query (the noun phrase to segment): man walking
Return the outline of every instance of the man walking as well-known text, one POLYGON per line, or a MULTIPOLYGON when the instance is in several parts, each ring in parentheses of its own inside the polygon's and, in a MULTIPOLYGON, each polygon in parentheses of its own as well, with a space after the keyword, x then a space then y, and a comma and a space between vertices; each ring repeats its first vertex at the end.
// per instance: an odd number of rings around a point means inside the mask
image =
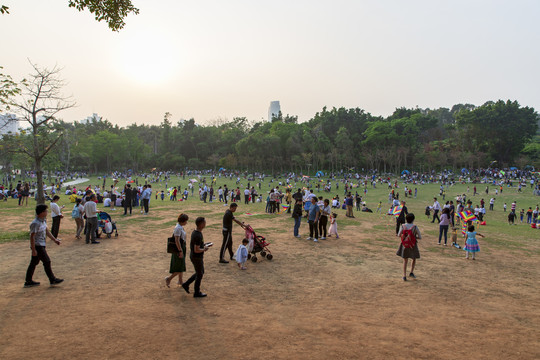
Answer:
POLYGON ((35 210, 36 214, 36 217, 30 225, 30 246, 32 253, 31 261, 26 272, 26 279, 24 287, 31 287, 40 285, 40 283, 33 280, 33 275, 36 267, 40 261, 42 262, 46 273, 52 286, 63 282, 63 279, 56 278, 52 271, 51 262, 46 250, 46 237, 48 237, 58 245, 60 245, 61 240, 52 235, 52 234, 47 228, 46 220, 47 214, 47 205, 37 205, 35 210))
POLYGON ((440 218, 439 218, 438 214, 441 209, 440 203, 437 200, 437 198, 434 198, 434 203, 432 207, 434 211, 432 222, 433 224, 436 218, 438 222, 440 222, 440 218))
POLYGON ((190 244, 190 259, 196 272, 185 282, 180 286, 189 294, 189 287, 192 282, 195 282, 194 289, 194 298, 206 297, 208 294, 200 292, 200 287, 204 272, 204 254, 208 249, 209 247, 205 245, 202 232, 206 225, 205 217, 198 217, 195 222, 197 229, 192 232, 190 244))
POLYGON ((223 235, 223 240, 220 252, 220 258, 219 263, 230 263, 225 258, 225 251, 228 250, 231 260, 233 259, 232 240, 232 231, 233 221, 242 227, 244 227, 243 223, 239 222, 234 216, 233 214, 237 209, 237 204, 233 202, 230 207, 225 213, 223 219, 223 227, 222 231, 223 235))

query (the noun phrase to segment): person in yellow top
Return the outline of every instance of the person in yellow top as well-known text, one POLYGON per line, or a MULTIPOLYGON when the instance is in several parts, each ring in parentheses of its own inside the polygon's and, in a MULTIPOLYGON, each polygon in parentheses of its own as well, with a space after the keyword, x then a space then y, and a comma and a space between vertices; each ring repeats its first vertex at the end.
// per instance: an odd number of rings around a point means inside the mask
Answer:
POLYGON ((287 189, 286 192, 286 201, 289 206, 287 210, 287 213, 291 213, 291 207, 293 196, 292 198, 292 193, 290 189, 287 189))

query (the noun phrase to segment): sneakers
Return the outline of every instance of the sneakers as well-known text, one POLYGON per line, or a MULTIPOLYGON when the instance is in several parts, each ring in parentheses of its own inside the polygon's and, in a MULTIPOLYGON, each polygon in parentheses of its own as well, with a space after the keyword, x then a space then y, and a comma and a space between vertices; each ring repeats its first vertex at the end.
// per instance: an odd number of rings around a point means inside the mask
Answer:
POLYGON ((407 281, 407 280, 406 276, 403 276, 402 280, 403 278, 403 281, 407 281))
POLYGON ((206 293, 198 292, 200 293, 195 293, 194 296, 194 298, 199 298, 206 297, 207 295, 206 293))
POLYGON ((65 280, 63 279, 55 278, 54 280, 50 282, 50 285, 56 285, 61 283, 65 280))
POLYGON ((326 240, 326 237, 322 237, 319 239, 323 240, 326 240))
POLYGON ((24 287, 26 288, 30 287, 39 286, 40 284, 40 282, 33 281, 29 281, 28 283, 28 281, 24 283, 24 287))
POLYGON ((224 259, 222 259, 218 262, 221 263, 225 263, 226 264, 230 262, 224 259))
POLYGON ((307 236, 306 240, 312 240, 314 238, 308 237, 307 236))
POLYGON ((318 242, 318 239, 316 238, 312 241, 317 242, 318 242))
POLYGON ((409 277, 416 279, 416 275, 415 277, 414 273, 411 272, 409 275, 409 277))
POLYGON ((92 241, 91 244, 98 244, 101 242, 99 241, 92 241))
POLYGON ((301 236, 299 235, 294 236, 297 238, 301 238, 301 236))

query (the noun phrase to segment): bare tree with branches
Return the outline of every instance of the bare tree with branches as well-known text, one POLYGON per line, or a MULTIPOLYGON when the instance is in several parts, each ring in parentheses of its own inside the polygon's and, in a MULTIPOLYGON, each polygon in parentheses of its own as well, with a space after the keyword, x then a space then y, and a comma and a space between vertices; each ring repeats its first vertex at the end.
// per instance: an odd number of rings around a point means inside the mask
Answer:
POLYGON ((31 63, 34 71, 25 82, 21 84, 21 94, 8 104, 20 116, 21 120, 26 121, 30 126, 30 142, 26 143, 21 141, 17 150, 29 156, 34 162, 37 180, 37 204, 44 204, 45 200, 44 196, 42 163, 44 158, 63 136, 63 132, 55 127, 56 120, 55 116, 62 111, 74 107, 75 103, 71 98, 63 96, 61 92, 66 83, 60 76, 61 69, 56 66, 52 69, 40 68, 36 65, 31 63))

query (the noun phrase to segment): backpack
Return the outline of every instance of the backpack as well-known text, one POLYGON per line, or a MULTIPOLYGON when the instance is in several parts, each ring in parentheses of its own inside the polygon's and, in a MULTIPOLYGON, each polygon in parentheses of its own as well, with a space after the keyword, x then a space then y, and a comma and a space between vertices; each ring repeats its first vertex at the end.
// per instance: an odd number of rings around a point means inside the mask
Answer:
POLYGON ((416 226, 415 226, 410 229, 405 229, 404 227, 402 228, 401 241, 403 247, 408 248, 413 248, 416 244, 416 235, 415 237, 416 226))
POLYGON ((80 213, 78 205, 75 205, 73 210, 71 214, 72 218, 78 218, 80 217, 80 213))

